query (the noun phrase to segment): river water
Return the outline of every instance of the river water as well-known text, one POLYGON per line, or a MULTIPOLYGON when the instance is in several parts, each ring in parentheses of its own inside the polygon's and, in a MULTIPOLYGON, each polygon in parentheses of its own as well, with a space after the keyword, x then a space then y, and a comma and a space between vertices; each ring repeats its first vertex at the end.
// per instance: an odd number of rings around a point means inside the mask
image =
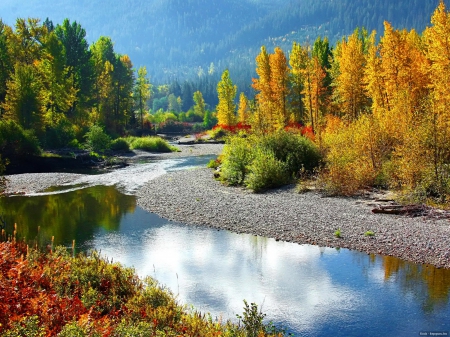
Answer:
POLYGON ((208 157, 164 161, 157 163, 144 163, 108 174, 82 177, 75 185, 55 188, 32 196, 19 196, 0 199, 0 211, 10 228, 15 221, 20 236, 43 245, 48 244, 51 236, 55 236, 55 243, 70 246, 74 238, 78 251, 96 249, 109 258, 134 268, 140 276, 150 275, 169 288, 181 302, 224 319, 235 319, 237 314, 242 314, 243 300, 256 303, 267 314, 267 318, 295 335, 304 336, 416 336, 434 333, 450 333, 450 270, 415 264, 391 257, 364 254, 354 251, 280 242, 266 238, 186 225, 165 220, 138 207, 133 192, 148 180, 172 170, 185 169, 206 163, 208 157))

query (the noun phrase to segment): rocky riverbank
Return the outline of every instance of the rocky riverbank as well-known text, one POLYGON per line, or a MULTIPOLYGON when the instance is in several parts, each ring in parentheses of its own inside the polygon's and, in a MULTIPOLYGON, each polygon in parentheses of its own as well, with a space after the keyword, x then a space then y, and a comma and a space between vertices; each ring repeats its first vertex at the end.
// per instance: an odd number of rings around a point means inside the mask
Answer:
POLYGON ((390 255, 414 262, 431 264, 439 267, 450 268, 450 222, 444 219, 438 220, 425 217, 413 217, 371 213, 375 205, 366 199, 360 198, 325 197, 317 192, 297 193, 294 186, 290 186, 259 194, 252 193, 242 188, 226 187, 213 179, 211 170, 203 168, 192 170, 180 171, 161 176, 148 182, 138 193, 138 204, 148 211, 154 212, 163 217, 183 223, 208 226, 240 233, 248 233, 301 244, 312 244, 322 246, 348 248, 370 253, 390 255), (335 234, 338 229, 341 234, 339 239, 335 234), (374 235, 366 235, 371 231, 374 235))
MULTIPOLYGON (((240 233, 249 233, 302 244, 308 243, 323 246, 348 248, 370 253, 390 255, 418 263, 428 263, 439 267, 450 268, 450 224, 449 220, 381 214, 373 214, 372 210, 376 205, 373 200, 360 198, 325 197, 318 192, 297 193, 294 186, 290 186, 274 190, 261 194, 256 194, 241 188, 226 187, 213 179, 211 170, 205 168, 171 172, 150 181, 137 191, 138 204, 148 211, 154 212, 166 218, 188 224, 208 226, 220 229, 225 229, 240 233), (339 229, 342 236, 338 239, 334 233, 339 229), (372 231, 374 235, 365 235, 372 231)), ((28 173, 8 176, 7 193, 34 193, 52 186, 67 185, 80 180, 83 175, 67 173, 28 173)), ((196 144, 179 146, 180 152, 162 154, 135 152, 125 157, 130 164, 142 160, 153 160, 221 153, 222 144, 196 144)))

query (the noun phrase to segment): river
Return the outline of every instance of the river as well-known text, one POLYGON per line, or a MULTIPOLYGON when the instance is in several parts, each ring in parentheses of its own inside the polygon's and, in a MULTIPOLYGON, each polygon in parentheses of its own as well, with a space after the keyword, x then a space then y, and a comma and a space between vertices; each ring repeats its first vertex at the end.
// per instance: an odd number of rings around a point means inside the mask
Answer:
POLYGON ((71 185, 53 188, 30 196, 18 196, 0 199, 0 211, 11 230, 13 223, 17 223, 19 236, 42 245, 49 244, 51 236, 55 236, 55 244, 70 246, 75 238, 77 251, 100 250, 104 256, 134 268, 141 277, 150 275, 169 288, 177 297, 179 301, 204 312, 210 312, 214 318, 236 319, 236 314, 242 314, 243 300, 257 303, 270 320, 295 335, 304 336, 413 336, 433 332, 450 332, 450 270, 414 264, 392 257, 366 254, 354 251, 280 242, 267 238, 175 223, 161 218, 138 207, 133 193, 150 179, 174 170, 187 169, 203 164, 211 158, 206 156, 139 164, 107 174, 84 176, 71 185))

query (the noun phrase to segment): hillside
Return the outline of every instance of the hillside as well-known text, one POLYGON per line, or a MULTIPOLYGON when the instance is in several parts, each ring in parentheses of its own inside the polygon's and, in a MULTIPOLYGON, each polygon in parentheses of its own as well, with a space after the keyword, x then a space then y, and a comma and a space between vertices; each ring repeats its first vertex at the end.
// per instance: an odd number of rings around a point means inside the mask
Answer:
POLYGON ((293 40, 303 43, 312 42, 319 35, 328 37, 332 43, 361 26, 382 32, 382 24, 385 19, 398 28, 414 28, 421 32, 429 22, 429 19, 439 0, 362 0, 356 2, 349 0, 293 0, 287 1, 243 0, 136 0, 111 1, 106 7, 103 0, 61 0, 56 2, 49 0, 29 0, 25 3, 19 3, 15 0, 1 0, 0 5, 0 16, 5 23, 12 25, 17 17, 37 17, 43 20, 47 17, 56 24, 61 23, 66 16, 72 21, 78 21, 86 30, 90 44, 102 36, 110 36, 115 43, 115 51, 129 55, 135 66, 146 65, 153 82, 168 82, 174 79, 199 78, 213 71, 212 62, 216 73, 228 67, 236 82, 248 83, 252 75, 253 61, 262 43, 269 48, 279 44, 288 51, 293 40))

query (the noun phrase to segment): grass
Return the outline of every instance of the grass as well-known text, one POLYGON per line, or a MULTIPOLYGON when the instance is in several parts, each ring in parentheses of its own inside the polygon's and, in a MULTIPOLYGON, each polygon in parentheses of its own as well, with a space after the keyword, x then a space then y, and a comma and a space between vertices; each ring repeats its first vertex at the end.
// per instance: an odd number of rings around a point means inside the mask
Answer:
POLYGON ((342 236, 342 234, 340 228, 336 230, 334 234, 335 237, 337 238, 341 238, 342 236))
POLYGON ((130 149, 137 149, 150 152, 175 152, 179 150, 176 147, 172 146, 165 140, 159 137, 150 136, 146 137, 128 137, 124 140, 130 145, 130 149))
POLYGON ((373 231, 369 230, 370 231, 366 231, 364 235, 366 236, 370 236, 369 237, 376 235, 375 234, 373 231))

